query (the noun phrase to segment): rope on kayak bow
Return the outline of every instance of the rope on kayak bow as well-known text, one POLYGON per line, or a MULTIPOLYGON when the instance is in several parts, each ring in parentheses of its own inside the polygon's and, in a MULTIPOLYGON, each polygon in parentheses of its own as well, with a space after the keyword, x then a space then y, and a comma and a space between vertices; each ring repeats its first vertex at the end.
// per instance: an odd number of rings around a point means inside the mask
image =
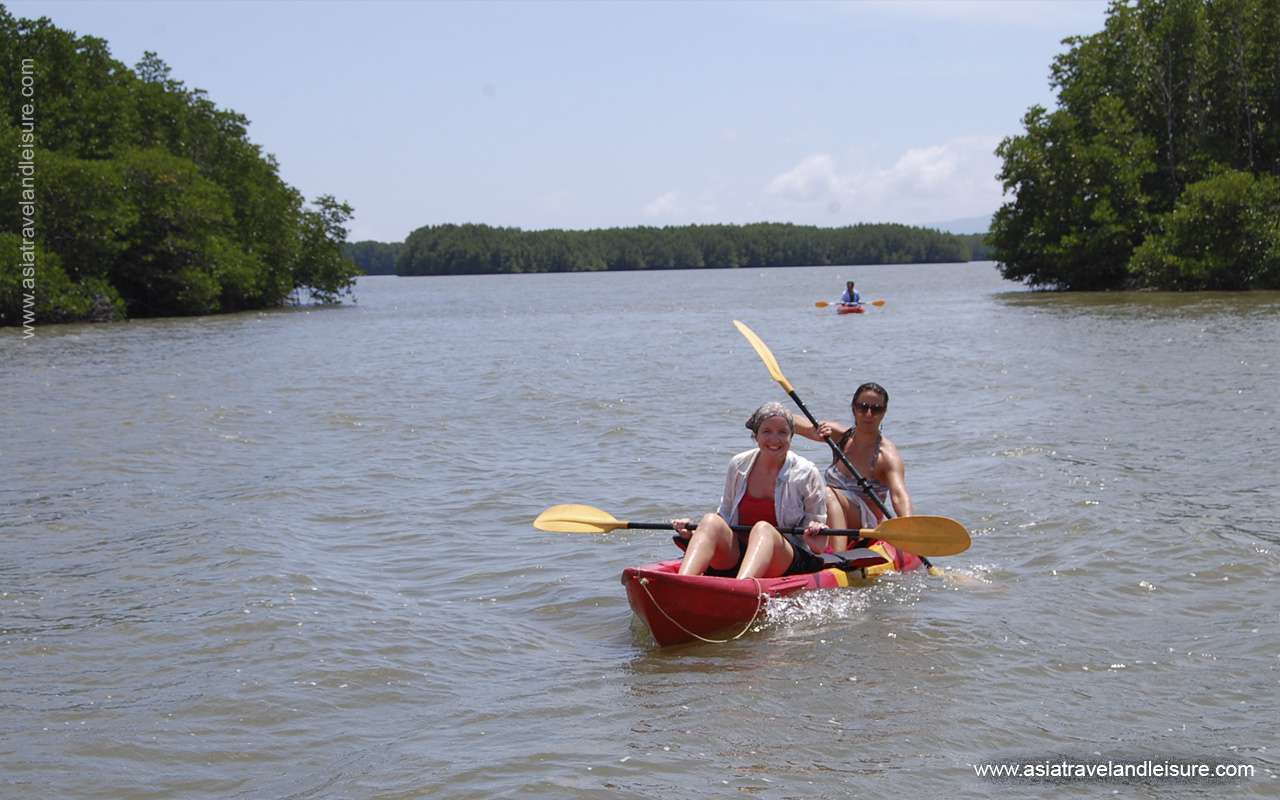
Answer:
POLYGON ((648 588, 649 578, 639 577, 637 581, 647 594, 654 607, 669 621, 684 633, 703 642, 721 644, 736 640, 747 633, 755 622, 759 615, 766 595, 762 590, 759 578, 751 578, 757 588, 757 606, 746 626, 737 634, 729 639, 718 640, 703 637, 687 629, 663 609, 648 588))

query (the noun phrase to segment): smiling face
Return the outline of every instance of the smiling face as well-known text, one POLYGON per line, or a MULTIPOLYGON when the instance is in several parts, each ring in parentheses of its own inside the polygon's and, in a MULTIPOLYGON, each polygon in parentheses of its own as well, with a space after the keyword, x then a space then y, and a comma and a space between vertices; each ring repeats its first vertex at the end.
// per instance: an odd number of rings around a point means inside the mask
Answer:
POLYGON ((754 435, 757 444, 762 452, 770 454, 780 458, 785 456, 789 448, 792 437, 792 430, 784 418, 777 416, 771 416, 762 421, 754 435))

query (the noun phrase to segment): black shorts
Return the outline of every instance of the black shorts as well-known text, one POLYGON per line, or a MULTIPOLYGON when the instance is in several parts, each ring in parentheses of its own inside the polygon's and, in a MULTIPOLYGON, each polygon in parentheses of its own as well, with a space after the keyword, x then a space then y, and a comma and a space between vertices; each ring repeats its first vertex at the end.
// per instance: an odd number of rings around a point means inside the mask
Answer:
POLYGON ((819 571, 825 567, 824 559, 810 551, 804 546, 802 537, 794 534, 783 534, 784 538, 793 546, 793 558, 784 575, 806 574, 819 571))
POLYGON ((733 567, 726 569, 720 569, 709 566, 703 572, 705 576, 736 578, 739 569, 744 559, 747 548, 748 540, 748 534, 735 532, 735 538, 738 548, 738 554, 737 559, 733 567))
MULTIPOLYGON (((793 548, 793 558, 783 576, 806 574, 819 571, 826 566, 824 560, 810 551, 804 546, 802 537, 794 534, 782 534, 793 548)), ((707 576, 735 578, 745 556, 748 539, 747 534, 735 533, 735 539, 738 546, 738 559, 732 568, 721 569, 709 566, 702 573, 707 576)), ((682 550, 687 546, 688 540, 677 535, 672 538, 682 550)))

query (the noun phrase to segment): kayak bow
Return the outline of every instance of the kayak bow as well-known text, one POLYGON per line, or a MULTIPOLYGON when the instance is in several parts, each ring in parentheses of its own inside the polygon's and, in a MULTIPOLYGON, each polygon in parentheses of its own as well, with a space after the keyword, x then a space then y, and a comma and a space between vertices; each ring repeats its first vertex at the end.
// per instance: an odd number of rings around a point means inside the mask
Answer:
POLYGON ((621 578, 634 613, 645 623, 660 647, 696 640, 721 643, 742 636, 754 625, 771 597, 781 597, 814 589, 831 589, 865 585, 883 573, 912 570, 921 566, 921 559, 878 541, 873 546, 840 553, 844 561, 817 572, 783 577, 742 579, 706 576, 682 576, 678 574, 680 560, 668 561, 624 569, 621 578), (711 635, 731 629, 737 630, 729 639, 711 639, 711 635))

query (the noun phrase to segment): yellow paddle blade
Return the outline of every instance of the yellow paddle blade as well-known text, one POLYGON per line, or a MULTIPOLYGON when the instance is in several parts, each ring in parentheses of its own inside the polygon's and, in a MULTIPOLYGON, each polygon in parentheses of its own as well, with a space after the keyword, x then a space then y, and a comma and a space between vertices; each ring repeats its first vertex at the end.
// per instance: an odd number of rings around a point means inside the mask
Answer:
POLYGON ((617 520, 607 512, 590 506, 578 504, 561 504, 549 508, 540 514, 533 522, 534 527, 543 531, 574 533, 603 533, 628 526, 626 522, 617 520))
POLYGON ((740 321, 734 320, 733 323, 739 331, 749 342, 766 366, 772 376, 782 387, 789 394, 794 391, 792 386, 782 373, 778 364, 772 353, 764 343, 750 328, 740 321))
MULTIPOLYGON (((883 307, 887 302, 883 299, 878 299, 870 302, 870 304, 876 307, 883 307)), ((833 304, 827 301, 815 301, 815 307, 820 308, 825 308, 833 304)))
POLYGON ((892 518, 884 521, 873 531, 863 531, 863 535, 884 540, 910 553, 924 557, 956 555, 970 548, 971 541, 968 533, 960 523, 947 517, 922 515, 892 518))

